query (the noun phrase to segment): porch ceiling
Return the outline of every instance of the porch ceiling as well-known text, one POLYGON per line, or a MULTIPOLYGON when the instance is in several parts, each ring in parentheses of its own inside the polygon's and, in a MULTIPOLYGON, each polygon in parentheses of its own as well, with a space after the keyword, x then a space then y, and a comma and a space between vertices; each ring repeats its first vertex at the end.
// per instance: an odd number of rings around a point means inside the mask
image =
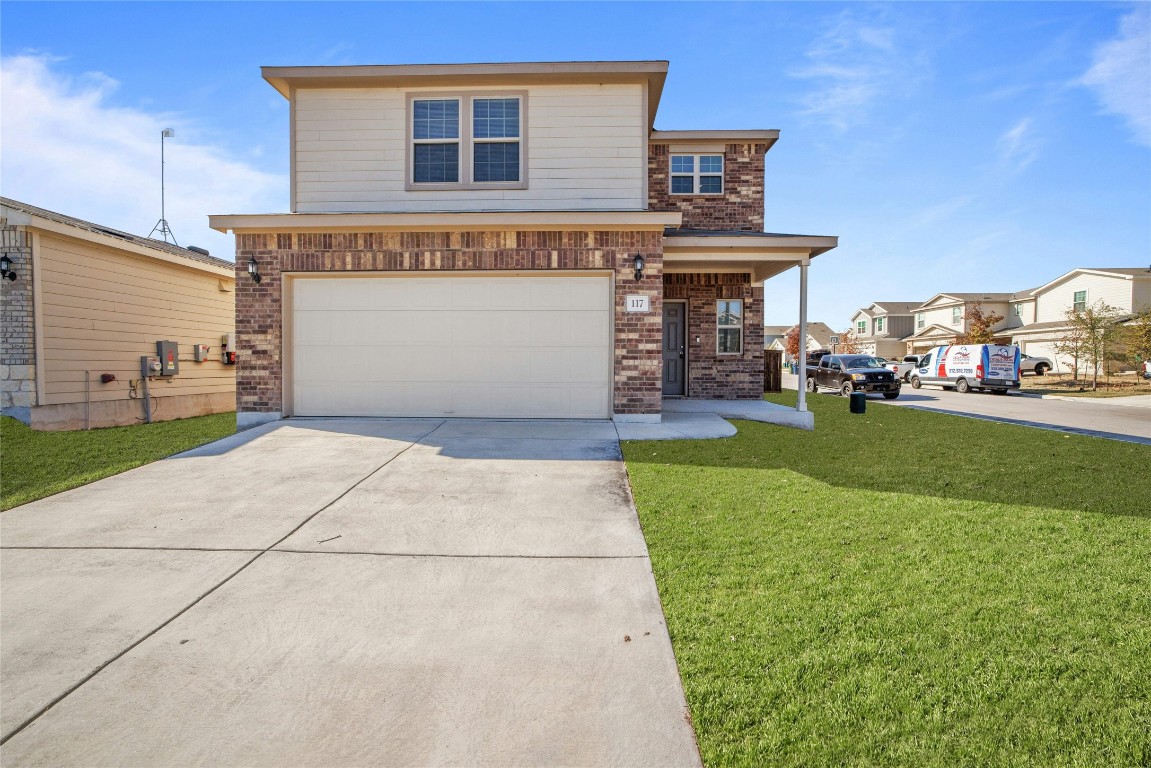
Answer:
POLYGON ((838 238, 831 236, 813 236, 732 231, 716 232, 677 229, 664 232, 664 273, 704 272, 751 273, 752 283, 760 283, 792 267, 808 262, 812 258, 838 246, 838 238))

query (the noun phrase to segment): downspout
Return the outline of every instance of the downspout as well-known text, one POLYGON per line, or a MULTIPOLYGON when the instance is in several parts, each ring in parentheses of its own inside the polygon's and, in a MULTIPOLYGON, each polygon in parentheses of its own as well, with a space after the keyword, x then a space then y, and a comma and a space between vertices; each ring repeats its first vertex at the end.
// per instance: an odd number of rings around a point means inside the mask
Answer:
POLYGON ((799 341, 798 359, 797 363, 798 383, 797 412, 807 412, 806 395, 806 384, 807 380, 806 363, 807 315, 807 292, 809 258, 804 258, 800 263, 799 341))
POLYGON ((90 407, 91 405, 90 396, 90 380, 91 382, 90 370, 86 370, 84 373, 85 379, 85 404, 86 408, 85 413, 86 431, 91 429, 90 407))

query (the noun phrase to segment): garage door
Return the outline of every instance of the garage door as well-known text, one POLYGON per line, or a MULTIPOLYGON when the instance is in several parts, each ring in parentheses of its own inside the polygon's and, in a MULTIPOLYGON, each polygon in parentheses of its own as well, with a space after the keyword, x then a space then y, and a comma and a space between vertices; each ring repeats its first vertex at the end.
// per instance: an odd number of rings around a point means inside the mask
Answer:
POLYGON ((293 284, 292 397, 296 416, 442 416, 502 418, 608 418, 611 414, 611 286, 609 277, 379 277, 296 279, 293 284))

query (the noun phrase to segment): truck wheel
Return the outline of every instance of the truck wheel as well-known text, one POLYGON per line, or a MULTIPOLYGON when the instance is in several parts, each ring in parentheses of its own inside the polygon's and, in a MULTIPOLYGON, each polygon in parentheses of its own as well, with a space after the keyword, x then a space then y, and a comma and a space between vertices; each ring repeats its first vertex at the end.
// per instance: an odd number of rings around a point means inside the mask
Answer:
POLYGON ((900 392, 886 392, 882 394, 884 398, 889 400, 893 400, 899 397, 900 392))
POLYGON ((909 373, 904 374, 903 379, 902 379, 904 383, 906 383, 910 382, 911 376, 910 372, 907 372, 909 373))
POLYGON ((956 387, 955 388, 957 392, 965 394, 970 392, 971 388, 967 380, 963 378, 959 378, 956 383, 956 387))
POLYGON ((921 381, 918 376, 914 376, 910 378, 910 383, 913 389, 917 389, 921 388, 921 381))
POLYGON ((854 388, 851 382, 845 382, 841 388, 841 394, 846 397, 848 397, 854 392, 854 388))
POLYGON ((805 386, 806 391, 810 393, 815 393, 817 390, 817 386, 815 380, 812 378, 807 378, 805 386))
POLYGON ((1047 364, 1040 363, 1035 366, 1035 373, 1037 376, 1041 376, 1045 375, 1050 368, 1047 364))

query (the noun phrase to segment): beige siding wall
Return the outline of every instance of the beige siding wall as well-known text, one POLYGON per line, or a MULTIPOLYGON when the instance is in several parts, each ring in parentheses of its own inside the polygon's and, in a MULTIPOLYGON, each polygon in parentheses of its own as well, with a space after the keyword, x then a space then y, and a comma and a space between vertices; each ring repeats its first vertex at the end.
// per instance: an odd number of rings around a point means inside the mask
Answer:
POLYGON ((1014 328, 1030 324, 1035 322, 1036 303, 1033 299, 1014 303, 1009 306, 1009 311, 1007 315, 1007 328, 1014 328), (1014 307, 1018 307, 1020 313, 1017 317, 1014 313, 1014 307))
POLYGON ((178 341, 181 373, 169 381, 156 381, 150 385, 153 397, 235 393, 235 369, 220 362, 220 336, 234 330, 234 280, 66 238, 40 234, 37 263, 41 281, 43 342, 45 406, 85 401, 85 371, 91 371, 91 401, 129 400, 129 381, 139 379, 139 356, 156 354, 156 340, 178 341), (210 344, 211 354, 209 362, 192 362, 192 344, 210 344), (115 373, 116 382, 100 384, 101 373, 115 373))
POLYGON ((1133 283, 1133 307, 1132 311, 1138 311, 1151 308, 1151 274, 1144 276, 1135 276, 1133 283))
MULTIPOLYGON (((646 207, 644 184, 647 172, 646 119, 642 86, 635 84, 537 86, 527 88, 526 148, 528 188, 519 190, 471 190, 405 191, 407 94, 405 89, 304 89, 295 92, 294 158, 296 212, 326 212, 615 209, 640 210, 646 207)), ((418 94, 447 89, 419 89, 418 94)))
POLYGON ((1132 311, 1132 281, 1127 279, 1098 275, 1080 274, 1044 292, 1037 297, 1037 313, 1036 322, 1046 322, 1064 319, 1066 311, 1072 308, 1074 301, 1074 292, 1086 290, 1086 302, 1089 307, 1100 301, 1126 312, 1132 311))

